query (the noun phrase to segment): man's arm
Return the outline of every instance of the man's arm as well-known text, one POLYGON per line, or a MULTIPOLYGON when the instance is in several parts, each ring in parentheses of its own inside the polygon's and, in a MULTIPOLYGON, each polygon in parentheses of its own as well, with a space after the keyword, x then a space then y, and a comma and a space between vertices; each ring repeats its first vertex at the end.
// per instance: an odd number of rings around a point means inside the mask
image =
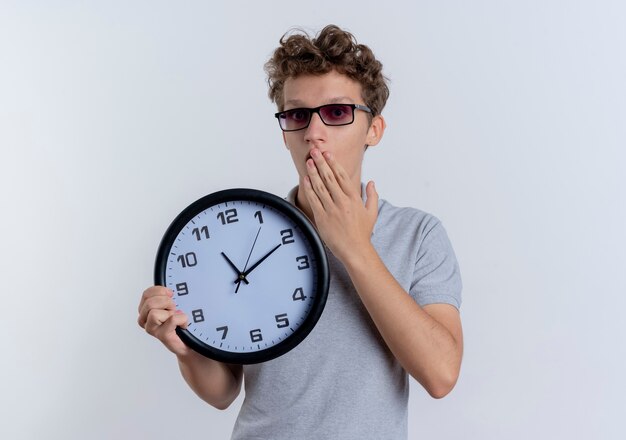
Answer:
POLYGON ((183 377, 192 390, 202 399, 216 408, 222 410, 227 409, 240 393, 243 375, 243 370, 241 365, 230 365, 218 362, 205 357, 189 349, 188 355, 182 356, 178 356, 179 367, 183 377))
POLYGON ((453 305, 443 304, 434 304, 421 307, 414 300, 397 282, 381 261, 373 247, 365 251, 355 253, 344 263, 362 301, 387 345, 404 369, 422 385, 433 398, 441 398, 448 394, 455 385, 459 375, 463 348, 462 328, 458 310, 453 305))
POLYGON ((202 356, 186 346, 175 332, 177 326, 187 328, 188 320, 184 313, 176 310, 171 290, 161 286, 153 286, 144 291, 138 309, 138 323, 148 333, 158 339, 172 352, 177 356, 180 370, 185 380, 195 393, 206 402, 219 409, 225 409, 236 399, 241 389, 243 371, 241 366, 224 364, 202 356))
POLYGON ((344 264, 361 299, 390 350, 409 374, 424 386, 431 396, 438 398, 445 396, 454 386, 458 378, 463 350, 462 332, 459 313, 454 306, 443 304, 436 304, 420 307, 414 300, 398 283, 385 266, 371 243, 371 235, 377 216, 378 196, 372 182, 366 186, 367 200, 364 206, 360 192, 355 187, 358 182, 351 182, 347 174, 328 152, 323 155, 313 149, 307 166, 308 175, 304 182, 304 193, 310 205, 318 231, 335 256, 344 264))

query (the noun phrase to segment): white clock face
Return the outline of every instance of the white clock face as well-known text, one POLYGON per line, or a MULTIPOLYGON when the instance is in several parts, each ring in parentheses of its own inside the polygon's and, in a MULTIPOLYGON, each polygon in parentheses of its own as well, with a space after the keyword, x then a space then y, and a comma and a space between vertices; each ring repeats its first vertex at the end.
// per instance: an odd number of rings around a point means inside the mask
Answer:
POLYGON ((187 330, 194 342, 219 351, 242 354, 264 351, 287 341, 307 320, 317 302, 319 261, 309 238, 299 223, 274 207, 262 201, 246 200, 232 200, 203 208, 177 230, 165 264, 165 285, 173 290, 176 307, 185 312, 189 320, 187 330))

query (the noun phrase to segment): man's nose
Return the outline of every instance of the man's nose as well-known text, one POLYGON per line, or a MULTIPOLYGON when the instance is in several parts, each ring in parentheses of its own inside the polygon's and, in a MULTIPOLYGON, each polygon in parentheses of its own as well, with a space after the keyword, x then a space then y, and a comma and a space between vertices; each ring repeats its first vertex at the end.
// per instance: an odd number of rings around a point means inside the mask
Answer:
POLYGON ((318 113, 313 113, 309 125, 305 131, 305 141, 313 141, 323 139, 325 139, 326 130, 326 126, 318 113))

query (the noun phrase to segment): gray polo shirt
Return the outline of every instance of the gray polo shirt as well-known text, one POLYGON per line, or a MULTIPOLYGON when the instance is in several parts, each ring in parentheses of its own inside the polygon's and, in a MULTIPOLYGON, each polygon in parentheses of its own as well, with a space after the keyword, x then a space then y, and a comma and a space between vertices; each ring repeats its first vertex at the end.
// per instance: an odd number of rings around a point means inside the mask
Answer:
MULTIPOLYGON (((303 342, 287 354, 266 363, 244 366, 245 398, 233 431, 232 440, 320 440, 407 439, 408 376, 387 347, 362 303, 343 265, 327 248, 331 276, 327 305, 317 325, 303 342)), ((380 198, 377 218, 372 237, 372 243, 388 269, 403 288, 421 306, 434 303, 445 303, 460 308, 462 284, 457 259, 441 222, 434 216, 414 208, 397 208, 380 198)), ((289 193, 288 200, 294 205, 297 186, 289 193)))

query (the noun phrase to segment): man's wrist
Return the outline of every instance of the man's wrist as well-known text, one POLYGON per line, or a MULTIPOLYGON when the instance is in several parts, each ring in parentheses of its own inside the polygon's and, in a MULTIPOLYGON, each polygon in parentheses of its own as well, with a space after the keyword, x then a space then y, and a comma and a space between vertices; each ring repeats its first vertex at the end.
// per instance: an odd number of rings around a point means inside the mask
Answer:
POLYGON ((185 365, 189 365, 200 360, 204 357, 195 351, 189 348, 188 348, 184 354, 176 354, 177 359, 179 363, 185 365))
POLYGON ((370 242, 366 245, 362 246, 352 252, 342 261, 349 273, 361 273, 368 270, 374 262, 381 260, 374 246, 370 242))

